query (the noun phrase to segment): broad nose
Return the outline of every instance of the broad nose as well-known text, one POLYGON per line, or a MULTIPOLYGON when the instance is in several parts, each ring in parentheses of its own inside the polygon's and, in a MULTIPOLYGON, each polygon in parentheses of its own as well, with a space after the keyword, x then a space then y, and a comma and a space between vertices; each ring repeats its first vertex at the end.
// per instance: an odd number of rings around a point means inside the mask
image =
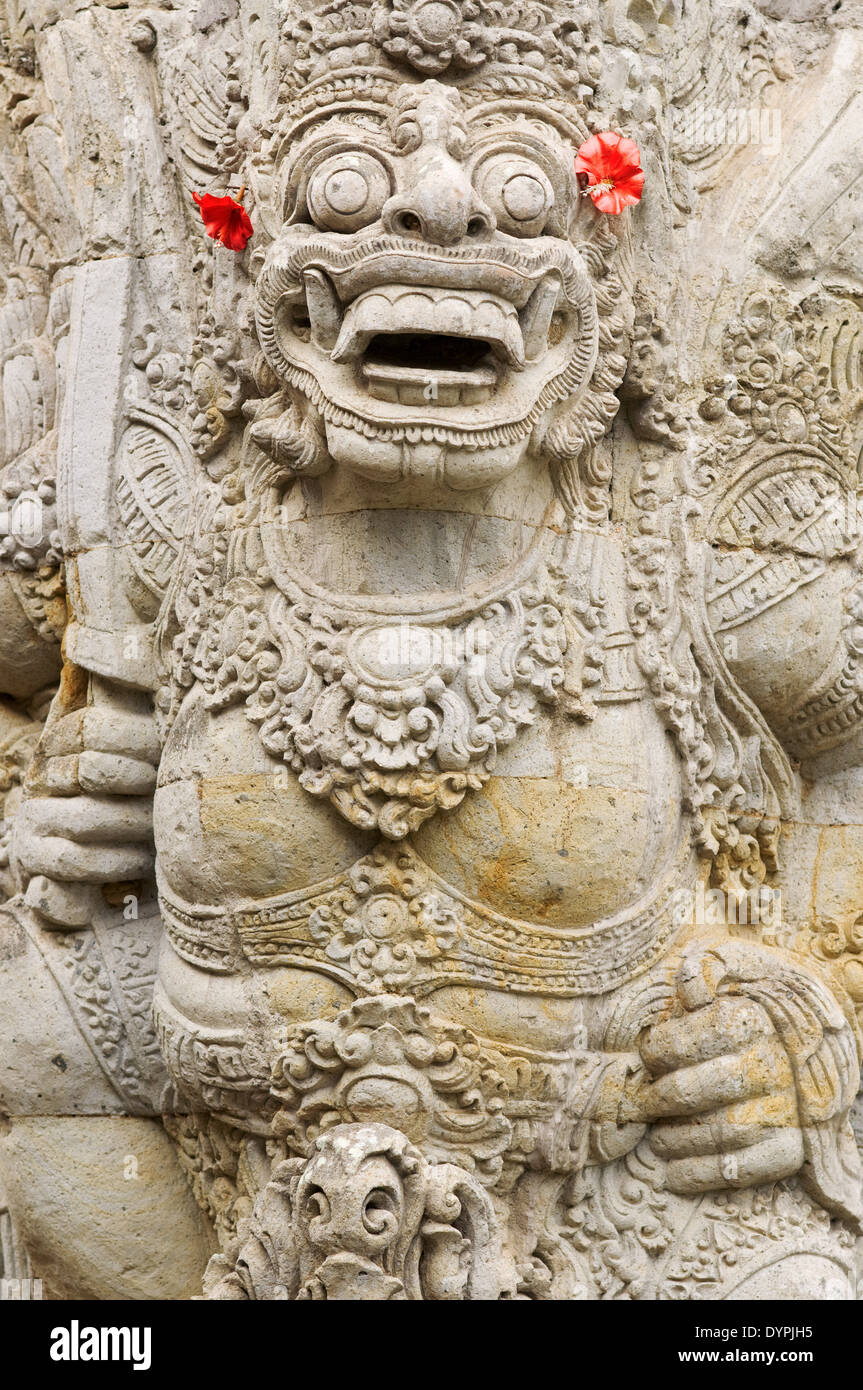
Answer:
POLYGON ((387 231, 398 235, 421 238, 429 243, 446 246, 454 245, 466 236, 479 236, 494 231, 495 220, 491 209, 479 198, 461 165, 440 149, 425 158, 421 167, 417 169, 408 189, 391 197, 382 209, 382 220, 387 231))

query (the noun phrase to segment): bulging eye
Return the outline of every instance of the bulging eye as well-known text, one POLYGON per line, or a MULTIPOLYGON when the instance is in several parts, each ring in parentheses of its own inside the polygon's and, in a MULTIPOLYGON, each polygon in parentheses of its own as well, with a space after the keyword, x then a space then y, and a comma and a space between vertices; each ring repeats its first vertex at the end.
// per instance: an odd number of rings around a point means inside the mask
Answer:
POLYGON ((391 190, 389 175, 382 163, 372 156, 361 152, 345 152, 330 157, 321 163, 310 178, 306 192, 306 198, 310 214, 317 226, 327 230, 350 232, 365 226, 378 218, 391 190))
POLYGON ((478 168, 474 180, 477 193, 493 210, 500 228, 514 235, 535 236, 542 232, 554 205, 554 190, 546 174, 531 160, 523 156, 512 154, 498 154, 487 159, 478 168))

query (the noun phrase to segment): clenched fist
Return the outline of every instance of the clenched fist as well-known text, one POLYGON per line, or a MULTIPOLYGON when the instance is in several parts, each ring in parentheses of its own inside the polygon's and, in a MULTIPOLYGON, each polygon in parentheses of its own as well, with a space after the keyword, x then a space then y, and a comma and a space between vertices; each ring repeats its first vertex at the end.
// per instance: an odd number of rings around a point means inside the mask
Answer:
POLYGON ((649 1080, 639 1088, 638 1105, 642 1119, 652 1124, 650 1143, 656 1155, 667 1161, 667 1181, 669 1189, 680 1194, 694 1194, 716 1189, 745 1187, 790 1176, 799 1170, 805 1159, 795 1081, 788 1055, 764 1007, 753 999, 729 991, 714 997, 705 963, 708 955, 686 961, 677 981, 678 1002, 673 1016, 646 1029, 638 1043, 649 1080))
POLYGON ((64 714, 53 710, 25 784, 26 796, 14 825, 13 854, 27 887, 26 901, 55 926, 82 926, 91 918, 95 888, 114 883, 139 880, 149 875, 153 868, 152 806, 160 744, 142 695, 109 689, 93 678, 90 705, 64 714))

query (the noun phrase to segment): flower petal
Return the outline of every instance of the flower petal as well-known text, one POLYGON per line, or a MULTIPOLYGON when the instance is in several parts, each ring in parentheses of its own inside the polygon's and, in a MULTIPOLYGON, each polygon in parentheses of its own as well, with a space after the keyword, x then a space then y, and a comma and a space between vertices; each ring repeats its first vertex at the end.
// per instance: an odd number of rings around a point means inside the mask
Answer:
POLYGON ((230 196, 219 197, 209 194, 200 195, 193 193, 193 198, 199 208, 207 235, 234 251, 242 251, 253 234, 253 226, 249 217, 243 206, 230 196))
POLYGON ((586 175, 589 193, 596 207, 603 212, 618 214, 627 206, 637 203, 641 198, 644 182, 644 175, 640 165, 640 153, 634 141, 612 130, 593 134, 578 150, 575 162, 576 175, 586 175))

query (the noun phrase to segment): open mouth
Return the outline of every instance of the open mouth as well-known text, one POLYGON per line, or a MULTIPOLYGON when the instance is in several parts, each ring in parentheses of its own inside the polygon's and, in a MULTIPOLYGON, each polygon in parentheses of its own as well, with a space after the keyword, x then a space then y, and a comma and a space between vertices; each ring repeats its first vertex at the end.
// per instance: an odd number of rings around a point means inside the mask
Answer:
POLYGON ((566 388, 590 365, 596 348, 595 306, 589 286, 570 277, 564 290, 566 266, 544 266, 530 276, 503 266, 480 266, 424 261, 394 253, 385 260, 399 278, 373 280, 370 266, 342 271, 306 264, 290 288, 278 285, 278 271, 273 271, 273 351, 311 374, 325 402, 392 429, 426 423, 469 430, 526 418, 546 384, 567 374, 566 388), (455 406, 466 412, 456 419, 447 410, 455 406), (464 287, 469 273, 474 285, 464 287), (331 364, 324 369, 321 354, 331 364))
POLYGON ((544 280, 519 312, 513 303, 484 291, 384 285, 362 294, 346 308, 333 343, 335 297, 327 295, 325 305, 319 279, 307 298, 312 336, 323 346, 329 347, 332 362, 357 365, 361 382, 373 398, 409 405, 475 405, 489 398, 506 368, 523 371, 529 355, 536 355, 544 348, 560 286, 557 277, 544 280))
POLYGON ((440 405, 475 404, 488 399, 498 381, 499 369, 488 340, 446 334, 397 332, 375 334, 363 353, 360 369, 370 395, 375 398, 410 405, 419 405, 436 401, 440 405))

